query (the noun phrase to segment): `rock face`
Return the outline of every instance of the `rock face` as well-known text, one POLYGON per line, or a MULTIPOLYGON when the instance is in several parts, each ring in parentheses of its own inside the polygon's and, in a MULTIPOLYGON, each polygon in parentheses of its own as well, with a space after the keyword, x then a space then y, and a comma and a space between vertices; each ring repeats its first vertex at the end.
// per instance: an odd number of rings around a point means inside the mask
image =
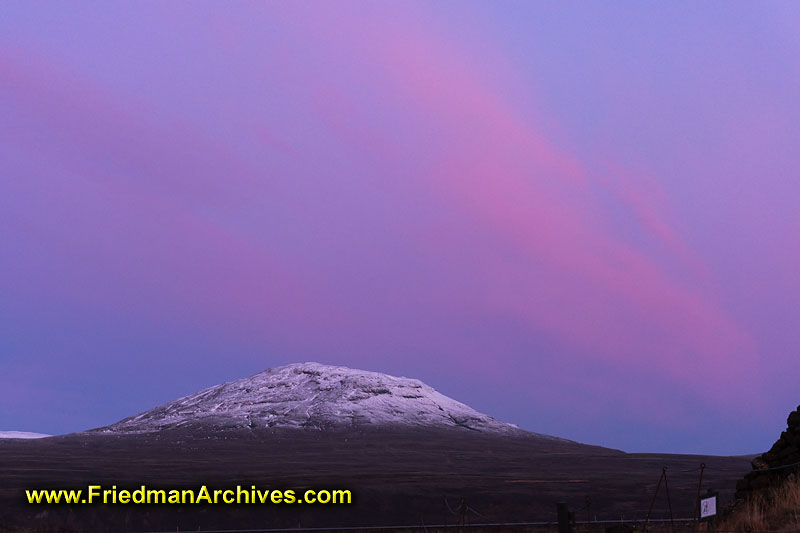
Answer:
POLYGON ((212 387, 126 419, 95 431, 119 433, 142 433, 178 428, 201 429, 206 431, 287 428, 322 430, 373 427, 449 428, 465 431, 491 433, 536 435, 478 412, 463 404, 445 396, 418 380, 336 366, 329 366, 316 363, 302 363, 273 368, 250 377, 212 387))
POLYGON ((800 464, 800 405, 797 410, 790 413, 787 419, 787 429, 781 433, 780 437, 773 445, 770 450, 752 460, 753 470, 737 483, 737 498, 745 497, 754 491, 781 483, 786 477, 799 471, 800 464))

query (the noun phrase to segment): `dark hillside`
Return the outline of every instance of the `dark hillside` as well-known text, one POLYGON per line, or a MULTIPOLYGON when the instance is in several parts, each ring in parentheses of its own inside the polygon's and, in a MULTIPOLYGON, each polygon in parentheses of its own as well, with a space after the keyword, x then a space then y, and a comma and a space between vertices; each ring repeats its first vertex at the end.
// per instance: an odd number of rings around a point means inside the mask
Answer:
MULTIPOLYGON (((586 496, 591 497, 590 516, 597 519, 644 518, 663 466, 667 466, 672 507, 675 517, 691 516, 699 463, 707 463, 704 486, 720 489, 723 496, 732 497, 734 484, 750 466, 747 458, 645 454, 632 454, 555 439, 492 436, 464 430, 326 432, 287 430, 272 432, 227 433, 211 439, 178 431, 138 435, 77 434, 38 440, 0 440, 0 528, 15 526, 52 527, 63 523, 77 530, 91 530, 102 523, 106 529, 135 531, 283 527, 451 524, 459 519, 450 512, 464 500, 472 510, 468 518, 473 522, 509 522, 555 520, 555 502, 566 501, 584 519, 586 496), (29 505, 24 499, 25 488, 84 488, 90 484, 135 489, 144 484, 151 488, 196 488, 202 483, 214 488, 256 485, 268 489, 342 488, 353 490, 353 505, 201 505, 189 506, 153 505, 29 505)), ((667 501, 662 487, 653 515, 667 518, 667 501)))

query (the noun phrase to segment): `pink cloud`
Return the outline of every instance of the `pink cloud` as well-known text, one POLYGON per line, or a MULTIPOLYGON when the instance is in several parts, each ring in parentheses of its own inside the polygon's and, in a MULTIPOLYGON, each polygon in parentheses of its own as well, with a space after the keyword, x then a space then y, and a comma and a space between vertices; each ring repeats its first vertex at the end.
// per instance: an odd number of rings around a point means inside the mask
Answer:
MULTIPOLYGON (((424 127, 435 131, 436 153, 431 164, 413 180, 417 187, 432 188, 453 216, 474 220, 480 232, 494 236, 520 258, 517 264, 500 259, 485 259, 480 269, 483 299, 473 300, 470 304, 512 314, 531 325, 610 363, 641 368, 695 388, 721 402, 729 396, 722 391, 733 382, 743 383, 758 373, 754 342, 743 328, 705 293, 679 278, 646 253, 616 235, 601 206, 595 204, 588 189, 591 183, 609 181, 609 176, 590 175, 578 157, 553 145, 536 125, 522 121, 489 81, 492 73, 470 67, 470 61, 447 43, 444 32, 424 25, 413 13, 394 13, 391 21, 341 16, 335 30, 312 17, 313 40, 334 41, 345 54, 353 50, 365 50, 382 90, 396 103, 407 102, 424 127)), ((702 264, 653 206, 659 204, 658 190, 647 190, 633 184, 639 180, 626 177, 617 190, 643 227, 665 245, 671 255, 698 270, 702 264)), ((427 244, 430 254, 447 253, 447 228, 427 244)))
MULTIPOLYGON (((26 125, 24 138, 7 134, 7 140, 45 149, 83 178, 80 190, 114 201, 120 211, 97 228, 94 214, 74 217, 78 237, 57 230, 61 255, 79 254, 65 263, 90 291, 75 290, 73 297, 98 298, 105 303, 129 299, 143 310, 152 291, 168 295, 165 314, 187 308, 205 324, 220 320, 232 329, 257 330, 262 323, 277 323, 287 336, 306 337, 319 348, 374 346, 402 336, 409 324, 423 328, 427 315, 503 316, 612 366, 636 368, 646 377, 659 374, 721 402, 730 383, 742 383, 759 372, 751 336, 710 295, 697 289, 702 263, 670 222, 664 194, 640 174, 615 168, 598 175, 580 156, 550 141, 547 128, 511 104, 504 95, 520 91, 501 86, 514 78, 501 60, 498 75, 492 50, 462 51, 449 40, 447 30, 424 21, 414 6, 398 6, 381 15, 341 6, 307 10, 284 4, 270 10, 309 57, 328 60, 330 72, 343 73, 337 83, 291 72, 299 108, 305 106, 321 128, 289 143, 275 126, 257 127, 254 138, 270 150, 311 160, 325 150, 347 153, 342 162, 309 163, 285 181, 303 180, 318 198, 308 198, 302 185, 296 188, 305 208, 297 220, 319 217, 298 236, 329 252, 331 261, 316 266, 296 252, 290 260, 282 257, 280 247, 242 233, 231 220, 254 196, 273 209, 281 200, 270 196, 272 177, 186 121, 148 118, 148 109, 131 98, 108 97, 102 88, 49 64, 29 67, 30 58, 15 52, 0 53, 0 78, 26 125), (688 275, 677 276, 665 263, 617 235, 592 187, 610 187, 649 236, 662 243, 670 260, 691 265, 688 275), (435 215, 421 209, 423 222, 354 216, 352 212, 397 200, 395 205, 424 200, 435 215), (339 178, 352 187, 352 197, 328 203, 327 192, 337 193, 335 185, 320 186, 321 176, 339 178), (92 245, 130 232, 132 255, 92 245), (82 272, 86 263, 116 264, 96 280, 82 272), (369 101, 393 127, 378 127, 362 97, 369 101), (362 188, 371 179, 381 183, 380 195, 362 188), (137 263, 164 267, 156 273, 135 268, 137 263), (354 56, 363 62, 354 72, 348 62, 354 56)), ((424 340, 479 370, 499 364, 471 346, 427 328, 424 340)), ((259 118, 232 116, 252 131, 259 118)))

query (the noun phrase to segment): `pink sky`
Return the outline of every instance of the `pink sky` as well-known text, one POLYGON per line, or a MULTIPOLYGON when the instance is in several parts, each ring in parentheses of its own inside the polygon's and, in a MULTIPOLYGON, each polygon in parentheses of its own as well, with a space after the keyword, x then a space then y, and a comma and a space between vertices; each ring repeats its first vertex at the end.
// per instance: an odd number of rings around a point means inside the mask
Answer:
POLYGON ((416 377, 463 402, 531 430, 636 451, 756 452, 770 445, 797 402, 798 290, 797 138, 798 41, 786 20, 799 14, 780 3, 769 13, 743 3, 722 11, 708 4, 687 17, 676 7, 634 8, 623 23, 615 6, 569 7, 440 3, 324 5, 310 11, 288 4, 241 3, 223 12, 208 4, 103 5, 42 11, 14 2, 2 7, 0 47, 0 269, 2 361, 0 428, 58 433, 102 425, 203 387, 290 362, 311 360, 416 377))

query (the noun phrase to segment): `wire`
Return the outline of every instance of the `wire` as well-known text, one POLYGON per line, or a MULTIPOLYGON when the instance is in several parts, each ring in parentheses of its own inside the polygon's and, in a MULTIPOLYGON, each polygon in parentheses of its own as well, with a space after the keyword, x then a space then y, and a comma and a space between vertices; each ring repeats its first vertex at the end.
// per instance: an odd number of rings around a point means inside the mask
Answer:
POLYGON ((797 462, 786 465, 784 465, 776 467, 772 467, 764 469, 754 469, 753 472, 762 472, 778 470, 794 467, 800 465, 800 462, 797 462))
POLYGON ((445 503, 448 510, 451 514, 455 516, 459 516, 459 514, 452 509, 446 497, 443 497, 445 503))
POLYGON ((486 518, 486 517, 482 515, 472 508, 473 507, 467 506, 467 511, 469 511, 482 518, 486 518))

